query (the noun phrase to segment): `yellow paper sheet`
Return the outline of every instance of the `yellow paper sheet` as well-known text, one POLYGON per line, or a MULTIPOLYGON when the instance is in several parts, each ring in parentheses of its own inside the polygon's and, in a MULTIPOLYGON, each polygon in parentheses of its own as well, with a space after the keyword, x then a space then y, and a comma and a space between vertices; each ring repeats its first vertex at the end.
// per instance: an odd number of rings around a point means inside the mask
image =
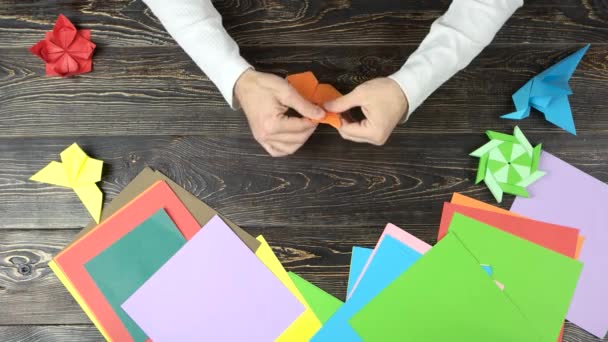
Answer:
POLYGON ((316 332, 320 329, 322 325, 288 274, 264 238, 260 235, 256 239, 262 243, 256 251, 256 255, 281 282, 304 306, 305 310, 279 337, 276 341, 286 342, 309 341, 316 332))
POLYGON ((100 332, 106 341, 110 341, 107 334, 97 320, 95 316, 86 304, 82 298, 79 293, 65 275, 59 266, 55 262, 53 259, 48 264, 51 270, 53 271, 60 281, 76 301, 81 307, 90 320, 91 320, 100 332))
POLYGON ((103 195, 101 191, 95 183, 101 180, 102 167, 103 161, 91 158, 75 143, 63 150, 60 154, 62 162, 53 161, 30 178, 31 180, 54 185, 72 188, 76 193, 88 211, 98 224, 100 219, 103 200, 103 195))

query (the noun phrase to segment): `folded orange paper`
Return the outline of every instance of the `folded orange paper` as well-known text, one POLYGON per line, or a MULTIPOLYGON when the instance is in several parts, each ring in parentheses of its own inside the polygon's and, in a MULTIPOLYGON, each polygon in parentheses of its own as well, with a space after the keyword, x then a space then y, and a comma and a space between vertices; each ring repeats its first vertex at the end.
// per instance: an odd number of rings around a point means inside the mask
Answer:
MULTIPOLYGON (((287 76, 287 81, 305 98, 315 104, 320 106, 324 103, 335 99, 343 95, 329 84, 320 84, 312 72, 308 71, 303 73, 295 74, 287 76)), ((314 121, 330 125, 338 130, 341 126, 341 118, 339 113, 329 112, 326 111, 325 116, 322 120, 314 120, 314 121)))

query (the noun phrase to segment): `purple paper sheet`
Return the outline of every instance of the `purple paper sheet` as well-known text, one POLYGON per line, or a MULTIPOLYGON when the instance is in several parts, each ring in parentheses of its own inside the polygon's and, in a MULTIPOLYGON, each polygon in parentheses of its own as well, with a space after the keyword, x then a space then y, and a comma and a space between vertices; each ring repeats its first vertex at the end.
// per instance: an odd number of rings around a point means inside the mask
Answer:
POLYGON ((141 287, 121 306, 154 342, 174 341, 273 341, 304 311, 304 307, 219 217, 215 216, 141 287))
POLYGON ((547 152, 542 153, 539 169, 548 172, 545 176, 528 187, 530 198, 516 198, 512 206, 511 211, 531 218, 557 224, 579 228, 585 239, 579 259, 584 265, 568 314, 567 319, 596 336, 603 338, 608 330, 608 290, 606 286, 606 270, 608 270, 608 211, 605 207, 608 203, 608 185, 581 171, 547 152))

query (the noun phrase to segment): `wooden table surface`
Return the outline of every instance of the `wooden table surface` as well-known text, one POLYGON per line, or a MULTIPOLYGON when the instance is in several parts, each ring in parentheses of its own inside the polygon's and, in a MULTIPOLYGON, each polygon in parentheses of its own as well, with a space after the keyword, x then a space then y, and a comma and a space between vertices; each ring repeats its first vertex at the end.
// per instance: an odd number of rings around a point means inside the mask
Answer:
MULTIPOLYGON (((373 246, 386 222, 397 224, 429 243, 434 243, 442 205, 456 190, 491 203, 493 199, 485 187, 473 185, 477 160, 467 154, 485 142, 485 129, 511 132, 515 122, 499 119, 499 115, 513 111, 510 95, 534 75, 587 43, 593 44, 570 82, 574 92, 571 102, 579 136, 572 136, 544 121, 538 112, 519 124, 533 143, 542 142, 545 149, 608 183, 608 0, 531 0, 518 10, 494 41, 471 65, 445 84, 420 107, 406 125, 397 128, 385 147, 376 147, 344 141, 331 127, 320 127, 305 146, 293 156, 277 159, 267 156, 251 136, 243 114, 229 109, 218 91, 179 47, 141 1, 94 1, 0 0, 0 341, 101 341, 101 336, 46 265, 90 219, 72 191, 29 181, 28 177, 59 155, 60 150, 77 141, 88 153, 106 162, 101 186, 107 203, 146 165, 158 169, 253 234, 263 233, 288 269, 297 272, 340 298, 344 297, 352 245, 373 246), (50 30, 59 12, 66 14, 79 28, 90 28, 97 47, 93 72, 71 78, 44 77, 44 64, 26 50, 50 30)), ((321 81, 334 84, 341 92, 348 92, 363 80, 394 73, 424 37, 432 21, 448 8, 450 0, 393 1, 389 0, 316 1, 306 0, 216 1, 228 30, 242 48, 242 55, 258 69, 283 75, 312 69, 321 81)), ((564 341, 599 341, 592 336, 568 323, 564 341)))

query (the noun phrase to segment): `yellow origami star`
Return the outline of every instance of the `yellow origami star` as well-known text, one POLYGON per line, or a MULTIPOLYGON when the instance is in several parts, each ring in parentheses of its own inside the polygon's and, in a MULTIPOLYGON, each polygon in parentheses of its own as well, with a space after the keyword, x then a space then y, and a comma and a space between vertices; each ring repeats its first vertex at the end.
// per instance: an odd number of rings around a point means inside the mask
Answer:
POLYGON ((102 169, 103 161, 91 158, 75 143, 60 153, 61 162, 53 161, 37 173, 30 178, 30 180, 71 188, 74 190, 86 208, 97 223, 99 223, 103 199, 102 192, 95 183, 101 180, 102 169))

